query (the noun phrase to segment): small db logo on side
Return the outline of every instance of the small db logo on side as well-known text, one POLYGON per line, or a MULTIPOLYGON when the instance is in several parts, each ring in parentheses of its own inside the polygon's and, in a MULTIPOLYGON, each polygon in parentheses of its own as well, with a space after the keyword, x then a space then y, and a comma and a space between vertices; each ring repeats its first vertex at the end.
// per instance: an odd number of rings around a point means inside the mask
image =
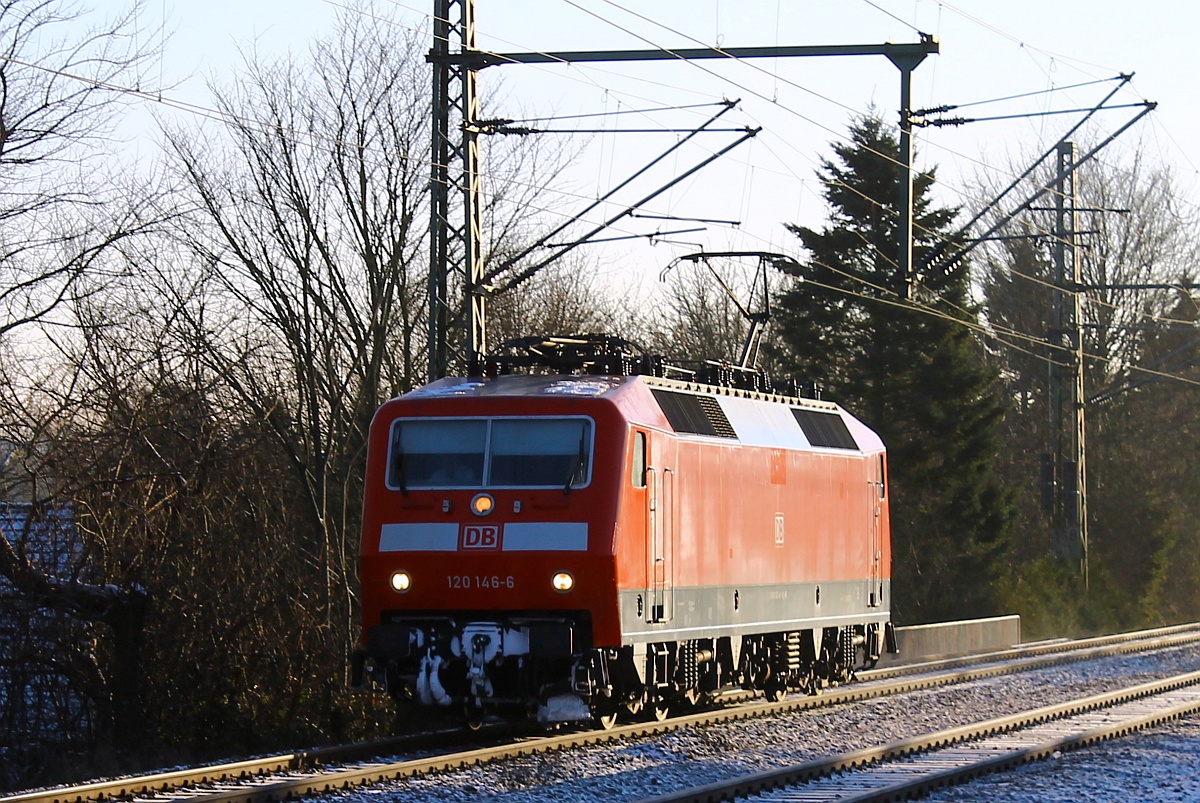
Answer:
POLYGON ((460 545, 462 549, 497 549, 500 544, 500 528, 496 525, 463 525, 460 545))

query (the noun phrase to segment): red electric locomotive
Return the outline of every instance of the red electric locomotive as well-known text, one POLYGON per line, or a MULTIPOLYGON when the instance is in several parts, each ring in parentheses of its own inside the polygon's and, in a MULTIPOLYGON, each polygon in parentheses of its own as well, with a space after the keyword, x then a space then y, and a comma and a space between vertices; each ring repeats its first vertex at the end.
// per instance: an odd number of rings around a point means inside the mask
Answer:
POLYGON ((895 640, 890 637, 890 550, 885 449, 874 432, 833 403, 645 376, 505 375, 492 378, 446 378, 388 402, 377 411, 370 432, 361 551, 363 646, 356 657, 355 678, 383 684, 397 699, 463 709, 473 721, 488 713, 531 715, 546 723, 593 718, 606 727, 623 711, 663 716, 672 705, 695 702, 730 687, 763 690, 768 698, 848 679, 856 666, 871 664, 895 640))

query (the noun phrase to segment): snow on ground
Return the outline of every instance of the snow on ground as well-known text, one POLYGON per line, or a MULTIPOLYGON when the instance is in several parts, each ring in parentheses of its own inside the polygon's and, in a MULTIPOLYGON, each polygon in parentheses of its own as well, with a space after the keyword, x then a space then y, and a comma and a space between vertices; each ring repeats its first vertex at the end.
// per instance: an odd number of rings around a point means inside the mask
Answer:
MULTIPOLYGON (((399 781, 363 790, 327 796, 322 803, 501 801, 505 803, 574 803, 578 801, 632 801, 752 772, 777 767, 1052 704, 1200 668, 1200 647, 1187 647, 1150 655, 1111 658, 878 699, 747 721, 690 729, 629 742, 601 745, 399 781)), ((1106 745, 939 794, 944 801, 987 800, 991 803, 1029 803, 1046 800, 1079 801, 1097 800, 1200 801, 1200 717, 1147 735, 1106 745)))

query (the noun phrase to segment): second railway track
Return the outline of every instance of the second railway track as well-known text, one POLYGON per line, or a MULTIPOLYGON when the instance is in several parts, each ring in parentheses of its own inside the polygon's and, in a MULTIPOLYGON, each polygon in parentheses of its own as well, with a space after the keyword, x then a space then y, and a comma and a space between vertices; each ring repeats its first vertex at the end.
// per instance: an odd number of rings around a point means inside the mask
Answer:
POLYGON ((842 803, 878 803, 912 799, 931 790, 993 772, 1008 769, 1064 751, 1158 725, 1200 711, 1200 672, 1193 672, 1119 691, 1080 699, 819 760, 647 799, 640 803, 711 803, 743 798, 756 801, 838 801, 842 803))

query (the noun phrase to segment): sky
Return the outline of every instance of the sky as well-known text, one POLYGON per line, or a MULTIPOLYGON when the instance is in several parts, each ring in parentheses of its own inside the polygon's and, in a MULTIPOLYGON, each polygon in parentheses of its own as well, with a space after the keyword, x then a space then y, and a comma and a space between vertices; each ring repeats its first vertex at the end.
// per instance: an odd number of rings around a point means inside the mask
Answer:
MULTIPOLYGON (((1126 164, 1139 148, 1151 162, 1171 166, 1190 203, 1200 160, 1200 108, 1194 98, 1199 68, 1190 55, 1200 24, 1200 5, 1169 0, 1120 3, 1110 0, 821 0, 476 0, 479 48, 501 52, 917 42, 919 31, 938 37, 941 53, 929 56, 912 75, 915 108, 1024 96, 1004 102, 973 105, 954 113, 980 117, 1090 108, 1112 89, 1119 73, 1136 73, 1111 103, 1158 102, 1157 109, 1099 154, 1104 165, 1126 164)), ((623 221, 612 234, 637 239, 590 247, 602 272, 616 282, 649 282, 676 257, 699 250, 796 250, 785 222, 820 227, 826 211, 814 173, 855 117, 869 111, 896 122, 901 73, 881 55, 834 58, 494 67, 480 73, 480 91, 490 115, 513 118, 556 117, 538 126, 600 129, 606 133, 553 135, 581 153, 576 165, 547 194, 547 215, 578 209, 648 162, 713 113, 721 99, 740 99, 739 108, 721 119, 732 127, 763 127, 760 134, 646 206, 644 214, 725 222, 709 223, 648 219, 623 221), (662 130, 651 134, 614 133, 620 127, 662 130), (575 117, 619 110, 620 116, 575 117)), ((168 32, 157 72, 172 98, 208 106, 206 79, 227 80, 241 64, 241 52, 303 56, 339 13, 355 13, 339 0, 149 0, 139 14, 146 31, 163 25, 168 32)), ((918 168, 937 167, 939 201, 960 205, 979 198, 979 183, 1002 185, 1053 144, 1080 116, 1063 114, 917 130, 918 168)), ((588 220, 622 208, 733 141, 735 133, 713 133, 698 138, 588 220)), ((373 0, 372 10, 398 31, 427 28, 433 0, 373 0)), ((1081 141, 1098 140, 1131 120, 1138 109, 1104 111, 1081 141)), ((123 0, 102 0, 99 10, 124 9, 123 0)))

